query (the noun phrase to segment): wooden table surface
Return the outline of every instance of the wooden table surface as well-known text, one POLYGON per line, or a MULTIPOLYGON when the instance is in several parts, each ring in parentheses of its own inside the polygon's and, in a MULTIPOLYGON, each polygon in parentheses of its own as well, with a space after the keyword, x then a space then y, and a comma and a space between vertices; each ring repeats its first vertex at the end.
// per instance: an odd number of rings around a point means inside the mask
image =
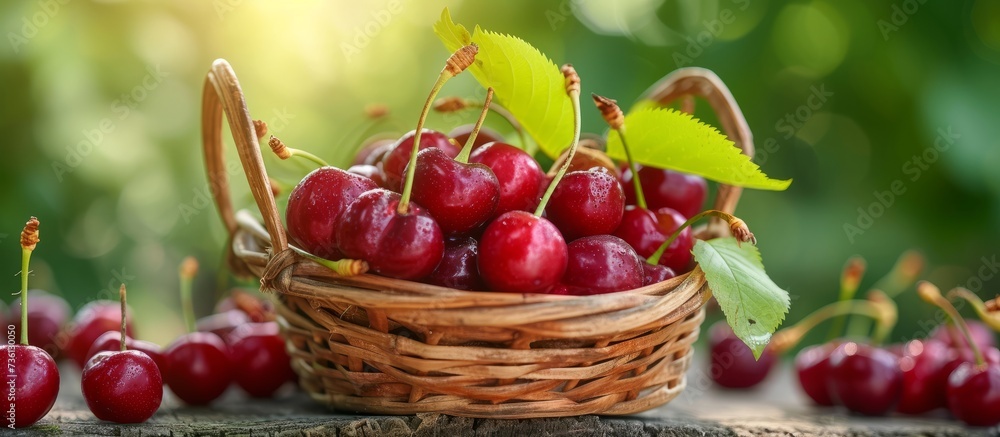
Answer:
POLYGON ((968 428, 945 417, 919 418, 902 417, 872 418, 850 416, 836 410, 811 407, 799 390, 787 365, 771 376, 762 386, 750 391, 725 391, 713 387, 704 372, 704 362, 696 361, 688 374, 688 386, 682 395, 667 405, 635 416, 589 416, 555 419, 509 420, 472 419, 430 414, 411 416, 366 416, 336 412, 315 403, 304 394, 287 387, 279 398, 271 400, 248 400, 235 387, 209 408, 181 407, 166 389, 164 405, 149 422, 139 425, 119 425, 97 420, 87 408, 80 394, 79 371, 66 365, 60 369, 63 376, 60 395, 52 412, 36 426, 2 435, 60 435, 157 436, 201 435, 322 436, 526 436, 728 436, 759 435, 778 436, 835 435, 884 436, 950 436, 967 435, 1000 436, 1000 428, 968 428))

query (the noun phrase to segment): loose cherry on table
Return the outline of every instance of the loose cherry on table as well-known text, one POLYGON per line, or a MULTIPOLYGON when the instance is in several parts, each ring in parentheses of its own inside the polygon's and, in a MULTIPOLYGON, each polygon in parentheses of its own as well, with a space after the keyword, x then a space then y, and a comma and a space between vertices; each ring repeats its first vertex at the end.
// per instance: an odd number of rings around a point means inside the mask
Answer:
POLYGON ((546 208, 547 217, 563 234, 568 241, 587 236, 609 234, 615 231, 621 223, 624 210, 624 196, 622 188, 617 179, 603 170, 568 172, 556 188, 546 208))
POLYGON ((279 388, 294 377, 283 338, 279 334, 277 322, 266 322, 264 323, 250 323, 239 327, 230 334, 226 341, 230 347, 233 370, 233 381, 251 396, 261 398, 271 397, 279 388))
MULTIPOLYGON (((159 408, 163 393, 163 382, 160 369, 150 356, 138 350, 128 350, 125 317, 122 316, 119 337, 119 348, 115 351, 102 351, 90 358, 83 370, 81 386, 83 396, 89 408, 98 419, 120 423, 142 423, 149 419, 159 408)), ((125 313, 125 287, 123 283, 120 290, 122 312, 125 313)))
POLYGON ((714 324, 709 330, 710 358, 710 376, 715 383, 722 387, 736 389, 742 389, 756 386, 766 378, 773 367, 777 358, 770 348, 765 348, 759 359, 755 358, 750 348, 737 337, 725 321, 721 321, 714 324))
MULTIPOLYGON (((117 330, 121 319, 120 303, 107 300, 99 300, 88 303, 78 311, 69 329, 69 339, 64 349, 66 355, 82 369, 86 362, 87 354, 95 340, 105 332, 117 330)), ((135 338, 131 312, 129 310, 127 336, 135 338)))
POLYGON ((964 423, 975 426, 994 426, 1000 423, 1000 365, 993 363, 978 364, 965 362, 952 372, 947 383, 947 403, 952 414, 964 423))
POLYGON ((540 199, 539 193, 542 189, 545 176, 540 166, 534 158, 525 151, 511 145, 500 142, 492 142, 484 145, 473 151, 470 157, 469 162, 484 164, 492 170, 498 181, 500 188, 499 202, 494 213, 498 216, 506 212, 515 210, 532 211, 537 207, 540 199))
POLYGON ((290 194, 286 211, 286 221, 290 237, 306 251, 322 258, 335 260, 341 258, 336 239, 336 226, 347 208, 361 193, 377 188, 377 184, 372 179, 332 167, 320 167, 303 178, 290 194))
POLYGON ((829 376, 829 363, 830 355, 837 345, 829 344, 807 346, 801 350, 795 357, 794 364, 798 379, 803 390, 810 399, 817 404, 823 406, 833 406, 834 402, 827 380, 829 376))
MULTIPOLYGON (((166 369, 166 363, 162 347, 154 343, 135 339, 125 336, 125 345, 128 350, 141 352, 150 357, 157 366, 161 373, 166 369)), ((120 331, 108 331, 100 336, 93 344, 87 355, 88 362, 97 354, 103 352, 114 352, 120 350, 121 340, 120 331)))
MULTIPOLYGON (((665 207, 674 209, 686 217, 691 217, 701 211, 706 197, 707 189, 706 181, 700 176, 685 174, 671 170, 649 167, 637 166, 640 182, 644 192, 648 209, 655 210, 665 207)), ((621 182, 624 187, 632 183, 632 171, 627 168, 622 172, 621 182)), ((626 201, 631 205, 636 204, 636 196, 626 190, 626 201)))
MULTIPOLYGON (((35 424, 49 412, 55 401, 59 390, 60 379, 58 369, 52 357, 40 348, 29 345, 30 329, 27 316, 21 319, 20 344, 4 343, 2 352, 8 361, 6 384, 13 384, 5 391, 13 395, 13 400, 6 396, 8 405, 4 409, 3 427, 23 428, 35 424), (8 409, 14 409, 14 416, 9 415, 8 409), (8 373, 14 373, 13 378, 8 373)), ((21 233, 22 261, 20 302, 23 313, 30 311, 30 303, 28 299, 28 277, 30 256, 39 241, 38 220, 32 216, 21 233)))
MULTIPOLYGON (((29 330, 29 343, 49 352, 54 357, 58 357, 59 349, 57 342, 60 333, 71 317, 71 308, 65 300, 58 296, 37 289, 28 291, 28 309, 27 314, 29 330)), ((9 306, 10 315, 8 319, 10 324, 14 325, 16 338, 20 336, 21 314, 21 307, 18 302, 9 306)))
POLYGON ((899 368, 896 356, 886 350, 857 342, 846 342, 837 347, 830 355, 828 374, 828 389, 838 403, 852 411, 866 415, 884 415, 895 407, 900 397, 902 386, 902 373, 899 368))
POLYGON ((446 243, 446 247, 441 261, 434 271, 425 279, 426 283, 457 289, 470 291, 475 290, 484 290, 485 288, 480 276, 477 264, 478 254, 478 243, 473 237, 464 237, 452 240, 446 243))
POLYGON ((948 375, 941 375, 942 371, 948 360, 949 349, 947 345, 935 339, 911 340, 902 347, 899 365, 902 372, 902 392, 896 409, 899 413, 918 415, 946 406, 945 401, 945 386, 948 375))
POLYGON ((644 272, 641 259, 626 242, 617 237, 606 235, 596 235, 577 239, 568 244, 568 264, 561 282, 569 288, 570 294, 581 295, 601 294, 640 288, 644 281, 644 272))

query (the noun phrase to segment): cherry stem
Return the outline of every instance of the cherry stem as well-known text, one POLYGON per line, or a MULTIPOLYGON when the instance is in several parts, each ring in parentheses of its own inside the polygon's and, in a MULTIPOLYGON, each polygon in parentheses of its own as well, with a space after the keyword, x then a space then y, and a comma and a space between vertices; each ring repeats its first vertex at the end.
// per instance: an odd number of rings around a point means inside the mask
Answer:
POLYGON ((326 167, 330 165, 324 160, 315 155, 303 150, 288 147, 278 138, 272 135, 268 141, 268 145, 272 150, 280 159, 285 160, 294 156, 307 159, 322 167, 326 167))
POLYGON ((192 283, 198 269, 197 261, 192 257, 187 257, 182 262, 180 270, 180 291, 185 324, 189 332, 196 332, 196 327, 192 295, 192 283))
POLYGON ((887 307, 883 307, 880 303, 864 300, 845 300, 829 304, 815 311, 792 326, 780 330, 772 337, 771 345, 775 352, 781 353, 795 346, 809 332, 821 323, 826 320, 847 315, 860 315, 870 317, 876 321, 876 329, 872 336, 872 342, 877 345, 887 337, 895 324, 895 317, 887 307))
POLYGON ((21 292, 20 295, 21 307, 21 337, 20 341, 21 345, 28 345, 28 286, 29 262, 32 251, 27 249, 22 248, 21 292))
POLYGON ((347 277, 354 276, 368 272, 369 266, 365 260, 347 259, 343 259, 335 261, 329 260, 313 255, 294 247, 291 247, 295 252, 335 272, 340 276, 347 277))
POLYGON ((636 196, 636 202, 638 207, 644 209, 648 209, 646 201, 639 178, 638 170, 626 141, 625 129, 622 125, 617 131, 621 140, 623 149, 624 149, 630 170, 632 174, 632 180, 636 196))
POLYGON ((474 143, 489 112, 494 92, 494 88, 488 87, 487 94, 483 105, 483 109, 479 117, 464 146, 455 159, 458 163, 467 163, 473 147, 474 143))
POLYGON ((740 242, 751 242, 756 245, 756 240, 752 233, 747 229, 745 223, 740 219, 731 214, 717 210, 707 210, 693 216, 676 229, 670 237, 660 245, 656 251, 647 259, 647 264, 656 265, 667 249, 679 236, 684 229, 689 227, 696 222, 708 216, 716 216, 726 220, 732 230, 740 229, 746 232, 745 238, 736 238, 740 242))
MULTIPOLYGON (((846 301, 851 299, 855 296, 866 268, 866 262, 861 256, 854 256, 849 259, 843 268, 840 281, 840 289, 838 301, 846 301)), ((833 320, 827 337, 829 341, 836 338, 843 332, 846 321, 846 315, 840 316, 833 320)))
POLYGON ((875 287, 883 290, 890 296, 894 297, 907 289, 915 283, 922 272, 926 263, 924 257, 920 252, 913 250, 909 250, 901 255, 890 272, 876 282, 875 287))
POLYGON ((563 73, 567 83, 567 93, 572 103, 574 118, 574 130, 573 141, 565 161, 547 188, 534 214, 537 217, 541 217, 549 200, 558 184, 569 169, 578 147, 581 131, 580 88, 579 76, 570 64, 566 64, 562 68, 563 73))
POLYGON ((964 288, 959 287, 952 290, 948 293, 947 297, 952 300, 960 298, 969 302, 981 320, 995 330, 1000 332, 1000 313, 995 314, 990 312, 983 301, 979 296, 964 288))
POLYGON ((967 345, 972 351, 975 357, 977 367, 985 365, 985 359, 980 349, 973 339, 967 324, 949 300, 945 299, 941 294, 940 290, 934 285, 926 281, 921 281, 917 287, 918 293, 922 300, 938 307, 946 313, 952 321, 954 325, 958 327, 966 341, 967 345))
POLYGON ((127 327, 126 316, 127 312, 126 293, 126 288, 125 283, 121 284, 119 293, 120 295, 121 316, 120 339, 120 351, 127 351, 126 342, 126 331, 127 327))

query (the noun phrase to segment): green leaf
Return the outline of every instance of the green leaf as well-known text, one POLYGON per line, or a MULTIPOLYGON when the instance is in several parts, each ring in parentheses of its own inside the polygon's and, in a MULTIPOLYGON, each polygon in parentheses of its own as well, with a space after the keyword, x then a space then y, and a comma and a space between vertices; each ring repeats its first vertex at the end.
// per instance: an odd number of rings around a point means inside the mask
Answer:
POLYGON ((494 88, 494 100, 513 113, 526 131, 546 154, 555 157, 573 141, 573 123, 572 104, 565 90, 564 78, 558 67, 550 59, 526 42, 513 36, 483 30, 477 26, 471 35, 464 26, 454 24, 447 7, 434 27, 435 32, 448 50, 453 52, 472 42, 478 44, 479 52, 473 65, 468 69, 482 86, 494 88))
MULTIPOLYGON (((645 107, 631 112, 624 118, 628 143, 634 159, 639 163, 698 175, 725 184, 767 190, 785 190, 792 180, 778 180, 769 178, 725 136, 716 129, 699 121, 688 114, 670 109, 645 107)), ((625 155, 619 134, 615 131, 610 131, 608 138, 607 154, 615 159, 624 160, 625 155)))
POLYGON ((739 245, 734 237, 703 241, 698 239, 693 250, 695 259, 705 274, 707 282, 734 332, 741 340, 751 348, 756 358, 760 357, 771 336, 784 319, 790 304, 788 293, 776 285, 767 275, 762 264, 760 254, 756 247, 750 244, 739 245))

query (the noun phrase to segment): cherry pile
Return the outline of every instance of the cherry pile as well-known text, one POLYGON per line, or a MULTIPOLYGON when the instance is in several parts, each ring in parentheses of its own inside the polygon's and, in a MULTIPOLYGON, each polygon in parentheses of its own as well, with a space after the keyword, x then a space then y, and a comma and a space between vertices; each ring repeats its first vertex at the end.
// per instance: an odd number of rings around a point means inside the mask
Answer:
MULTIPOLYGON (((624 173, 599 149, 576 154, 579 147, 579 77, 570 65, 563 68, 576 116, 575 139, 547 176, 534 156, 507 142, 499 133, 480 130, 493 98, 489 89, 478 123, 459 127, 447 134, 422 127, 432 102, 446 80, 462 72, 479 50, 471 44, 453 54, 428 97, 415 129, 389 142, 382 133, 359 149, 349 170, 334 168, 309 153, 288 147, 273 135, 268 143, 279 157, 303 156, 322 165, 304 177, 290 193, 285 217, 292 243, 315 257, 336 262, 363 260, 372 274, 466 290, 587 295, 629 290, 668 279, 692 269, 693 236, 686 222, 702 210, 707 188, 703 178, 624 162, 624 173), (658 253, 659 247, 674 236, 668 247, 658 253), (639 178, 632 178, 632 167, 638 168, 639 178), (647 201, 641 191, 651 193, 647 201)), ((613 100, 595 96, 595 103, 603 112, 622 113, 613 100)), ((612 126, 623 133, 620 121, 612 126)))

